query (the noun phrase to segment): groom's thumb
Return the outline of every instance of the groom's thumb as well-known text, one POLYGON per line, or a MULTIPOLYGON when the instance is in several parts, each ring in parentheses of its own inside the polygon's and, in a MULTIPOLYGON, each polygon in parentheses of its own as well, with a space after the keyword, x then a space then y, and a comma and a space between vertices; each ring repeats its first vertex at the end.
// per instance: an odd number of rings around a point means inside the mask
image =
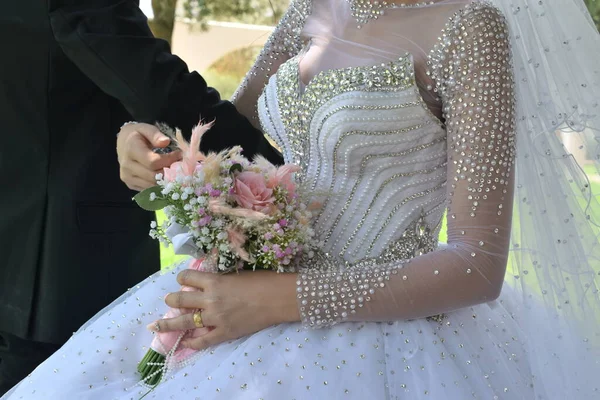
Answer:
POLYGON ((145 124, 137 129, 140 134, 150 143, 151 147, 165 147, 169 145, 170 139, 165 135, 156 127, 148 124, 145 124))

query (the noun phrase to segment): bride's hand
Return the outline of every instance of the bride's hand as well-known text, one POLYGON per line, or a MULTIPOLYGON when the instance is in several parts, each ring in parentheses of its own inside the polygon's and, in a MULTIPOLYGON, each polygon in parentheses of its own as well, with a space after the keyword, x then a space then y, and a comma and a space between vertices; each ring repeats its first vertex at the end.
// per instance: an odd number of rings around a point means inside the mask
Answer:
MULTIPOLYGON (((184 291, 168 294, 164 302, 172 308, 201 309, 202 325, 214 328, 209 332, 199 337, 182 341, 181 346, 199 350, 248 335, 279 323, 300 321, 296 300, 296 274, 280 274, 269 271, 241 272, 224 275, 200 272, 187 269, 178 274, 177 280, 182 285, 200 289, 192 292, 184 291)), ((175 318, 162 319, 147 326, 151 330, 163 332, 196 329, 192 313, 188 313, 175 318)))

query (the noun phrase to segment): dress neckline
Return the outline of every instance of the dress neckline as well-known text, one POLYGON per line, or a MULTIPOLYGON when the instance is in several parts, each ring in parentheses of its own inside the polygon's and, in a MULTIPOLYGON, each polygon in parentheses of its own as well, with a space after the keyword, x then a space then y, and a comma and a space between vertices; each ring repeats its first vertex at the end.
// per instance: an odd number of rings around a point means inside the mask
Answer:
MULTIPOLYGON (((296 94, 296 100, 300 102, 305 101, 305 96, 312 96, 313 87, 317 87, 316 92, 321 92, 324 86, 330 86, 333 91, 333 84, 349 85, 352 80, 359 80, 370 90, 377 90, 377 87, 389 85, 394 79, 403 81, 405 85, 414 86, 418 94, 415 73, 414 59, 412 54, 408 52, 393 61, 362 66, 354 66, 326 69, 317 73, 306 83, 302 80, 300 68, 301 58, 309 48, 310 44, 297 55, 286 62, 289 66, 289 73, 293 73, 293 90, 296 94), (339 78, 341 82, 336 82, 339 78)), ((444 122, 430 110, 424 98, 419 92, 418 97, 423 107, 434 122, 440 126, 444 126, 444 122)))

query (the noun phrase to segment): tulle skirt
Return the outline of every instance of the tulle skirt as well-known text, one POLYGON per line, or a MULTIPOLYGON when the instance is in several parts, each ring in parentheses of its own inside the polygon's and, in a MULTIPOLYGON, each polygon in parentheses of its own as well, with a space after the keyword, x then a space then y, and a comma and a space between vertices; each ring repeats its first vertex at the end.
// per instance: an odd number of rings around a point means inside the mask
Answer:
POLYGON ((146 325, 162 316, 167 310, 162 297, 167 293, 180 290, 174 275, 187 265, 183 264, 172 271, 152 276, 114 302, 85 325, 58 351, 2 399, 123 399, 225 399, 271 400, 330 399, 585 399, 600 398, 595 380, 600 380, 595 353, 585 346, 585 341, 575 335, 549 330, 543 313, 539 314, 540 329, 536 337, 527 337, 522 330, 522 323, 534 323, 531 312, 523 322, 517 293, 507 284, 498 300, 447 314, 443 319, 425 319, 384 323, 343 323, 329 329, 313 330, 303 328, 299 323, 279 325, 197 354, 184 367, 171 371, 162 383, 152 390, 141 384, 136 366, 146 352, 153 335, 146 330, 146 325), (570 346, 568 359, 558 358, 553 349, 557 346, 570 346), (564 376, 565 369, 573 373, 564 376))

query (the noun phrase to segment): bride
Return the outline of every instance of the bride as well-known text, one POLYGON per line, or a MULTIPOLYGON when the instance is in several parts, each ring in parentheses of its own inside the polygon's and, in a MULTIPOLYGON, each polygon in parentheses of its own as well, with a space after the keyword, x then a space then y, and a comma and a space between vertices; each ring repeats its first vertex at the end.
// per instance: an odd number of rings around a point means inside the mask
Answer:
POLYGON ((593 159, 599 148, 589 147, 598 140, 600 39, 582 0, 551 2, 524 0, 388 0, 294 0, 235 97, 238 107, 278 143, 287 161, 301 165, 298 181, 323 203, 314 225, 322 243, 321 252, 297 274, 254 272, 220 276, 187 270, 185 263, 168 272, 149 277, 88 322, 63 347, 2 399, 225 399, 600 399, 599 209, 584 172, 563 145, 563 138, 576 138, 593 159), (204 327, 213 327, 179 345, 198 352, 168 368, 157 387, 146 387, 135 370, 155 333, 204 327), (168 307, 203 310, 171 319, 160 319, 168 307), (448 220, 448 244, 437 244, 445 212, 448 220), (196 292, 178 292, 181 284, 202 289, 196 292))

